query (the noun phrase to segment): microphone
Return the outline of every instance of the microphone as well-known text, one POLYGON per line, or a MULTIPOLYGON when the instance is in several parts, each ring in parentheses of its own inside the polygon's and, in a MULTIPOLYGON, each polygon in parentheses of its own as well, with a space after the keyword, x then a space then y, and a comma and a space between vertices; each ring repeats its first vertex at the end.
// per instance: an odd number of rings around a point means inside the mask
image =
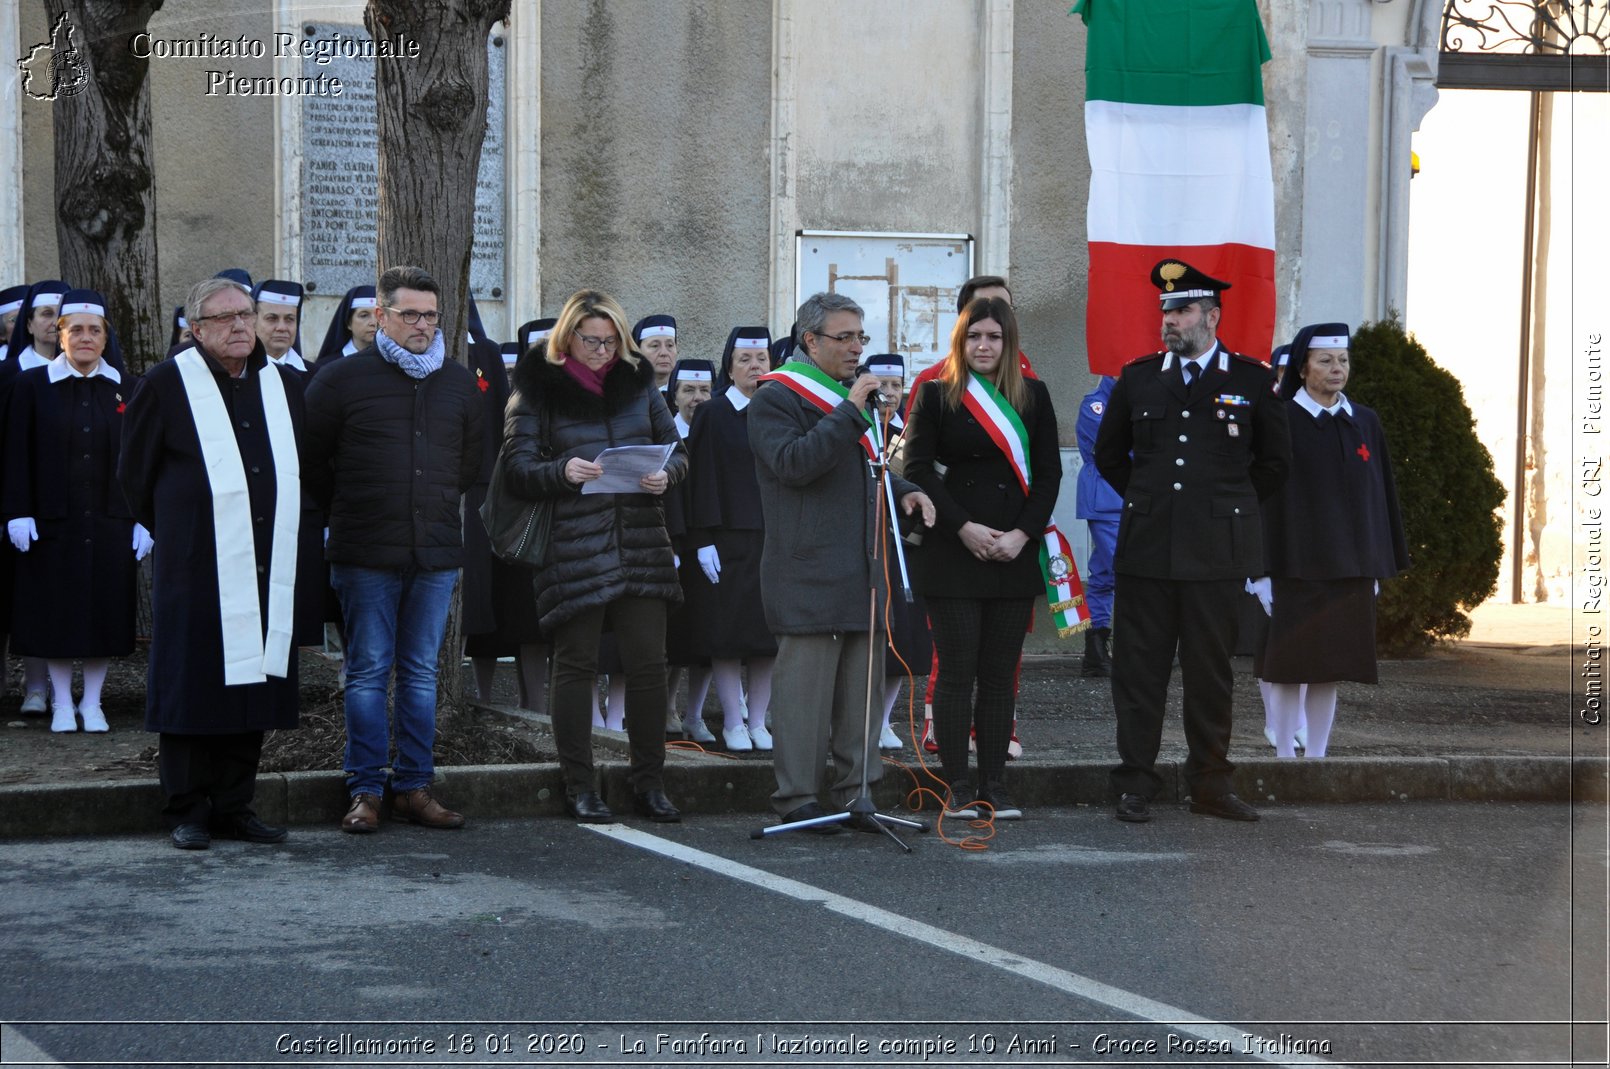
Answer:
MULTIPOLYGON (((879 389, 869 396, 867 403, 869 410, 875 405, 893 405, 897 399, 884 393, 879 389)), ((867 363, 862 363, 855 368, 855 378, 865 374, 876 374, 867 363)))

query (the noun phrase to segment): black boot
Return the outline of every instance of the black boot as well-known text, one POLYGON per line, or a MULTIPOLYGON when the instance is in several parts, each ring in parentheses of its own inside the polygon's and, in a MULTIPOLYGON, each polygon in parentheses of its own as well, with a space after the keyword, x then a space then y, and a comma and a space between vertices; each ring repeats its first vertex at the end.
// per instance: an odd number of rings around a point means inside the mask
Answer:
POLYGON ((1112 664, 1109 646, 1111 628, 1090 628, 1085 633, 1085 647, 1081 675, 1085 677, 1110 677, 1112 664))

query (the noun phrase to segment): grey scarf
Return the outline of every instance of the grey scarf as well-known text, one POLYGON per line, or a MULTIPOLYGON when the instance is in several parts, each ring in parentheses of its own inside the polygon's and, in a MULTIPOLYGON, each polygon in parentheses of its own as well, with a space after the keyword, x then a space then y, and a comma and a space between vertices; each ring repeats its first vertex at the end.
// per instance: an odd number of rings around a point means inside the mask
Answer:
POLYGON ((382 331, 377 331, 375 339, 379 353, 387 361, 397 366, 413 379, 422 379, 440 368, 444 362, 445 350, 442 332, 437 330, 429 348, 421 355, 406 349, 391 339, 382 331))

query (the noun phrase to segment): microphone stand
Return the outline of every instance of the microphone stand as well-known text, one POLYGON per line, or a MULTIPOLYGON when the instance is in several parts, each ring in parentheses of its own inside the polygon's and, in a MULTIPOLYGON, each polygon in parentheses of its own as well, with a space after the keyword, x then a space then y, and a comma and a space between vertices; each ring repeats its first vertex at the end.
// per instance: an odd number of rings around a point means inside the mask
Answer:
MULTIPOLYGON (((761 839, 797 830, 855 822, 864 827, 869 823, 908 853, 913 849, 890 828, 896 827, 925 832, 931 827, 926 821, 880 813, 871 797, 869 777, 870 761, 881 758, 875 749, 862 760, 861 780, 857 795, 843 811, 809 819, 764 827, 751 833, 751 839, 761 839)), ((876 457, 867 462, 882 486, 874 516, 874 532, 883 531, 885 518, 895 547, 904 599, 908 604, 913 600, 902 542, 899 532, 891 477, 888 471, 882 425, 877 412, 878 393, 868 399, 876 457)), ((877 673, 877 567, 884 551, 883 539, 875 537, 869 597, 868 655, 863 728, 860 744, 864 754, 871 738, 874 684, 877 673)))

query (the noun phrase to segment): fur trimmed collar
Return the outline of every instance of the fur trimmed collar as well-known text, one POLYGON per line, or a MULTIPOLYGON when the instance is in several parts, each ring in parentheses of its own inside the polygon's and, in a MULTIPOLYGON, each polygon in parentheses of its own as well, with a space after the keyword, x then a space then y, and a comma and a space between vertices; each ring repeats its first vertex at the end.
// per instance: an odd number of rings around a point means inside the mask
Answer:
POLYGON ((599 397, 582 388, 562 367, 547 362, 546 355, 547 340, 541 340, 522 354, 511 376, 513 387, 529 398, 548 398, 558 412, 572 416, 602 415, 606 410, 617 410, 641 393, 654 389, 654 369, 647 359, 639 359, 635 367, 623 357, 608 373, 604 381, 604 396, 599 397))

